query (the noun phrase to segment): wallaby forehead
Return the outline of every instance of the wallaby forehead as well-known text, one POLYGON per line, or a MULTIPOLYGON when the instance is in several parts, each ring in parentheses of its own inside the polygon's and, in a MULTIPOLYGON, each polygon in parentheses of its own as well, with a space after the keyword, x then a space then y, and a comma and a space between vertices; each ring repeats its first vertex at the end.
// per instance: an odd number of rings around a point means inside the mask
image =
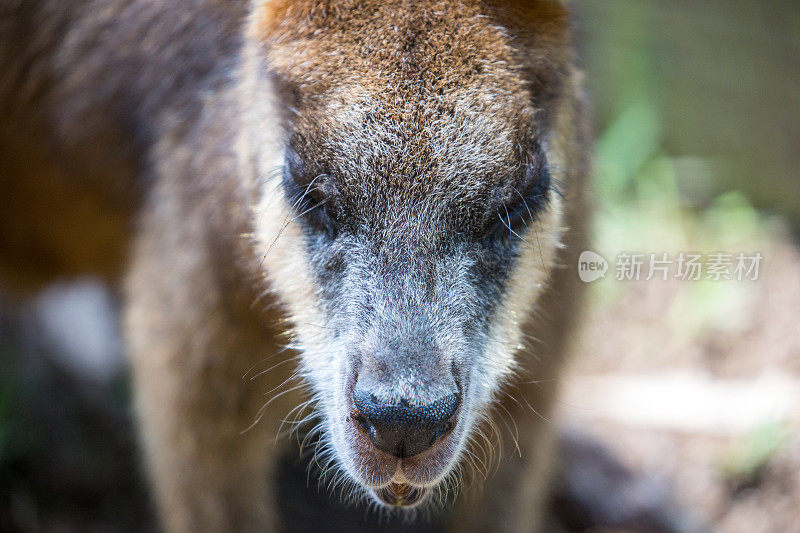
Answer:
POLYGON ((305 140, 302 156, 313 164, 324 162, 326 171, 335 174, 347 190, 369 187, 372 192, 385 188, 419 197, 436 193, 465 199, 465 194, 477 197, 516 171, 521 163, 521 146, 531 134, 534 109, 529 87, 511 43, 512 37, 482 3, 406 2, 400 10, 388 3, 353 1, 337 3, 269 3, 256 25, 266 46, 269 66, 289 88, 293 98, 292 130, 305 140))
POLYGON ((303 0, 266 0, 256 6, 250 37, 265 44, 270 65, 282 76, 292 81, 302 97, 309 98, 349 86, 378 89, 392 87, 401 103, 404 90, 425 91, 430 97, 468 86, 488 88, 510 95, 524 96, 527 84, 548 79, 551 72, 564 69, 569 38, 567 11, 560 2, 549 0, 504 1, 360 0, 325 1, 303 0))
POLYGON ((482 71, 498 72, 514 61, 507 31, 493 20, 486 5, 472 0, 462 2, 345 0, 337 2, 303 2, 267 1, 258 12, 254 29, 256 37, 270 46, 270 62, 297 81, 317 85, 321 78, 336 74, 327 81, 350 79, 365 84, 381 85, 406 79, 442 86, 460 84, 482 71))
POLYGON ((427 101, 423 98, 409 96, 401 107, 393 106, 390 95, 363 93, 325 104, 325 112, 298 116, 294 128, 307 141, 301 145, 305 161, 321 164, 319 172, 329 174, 344 188, 369 187, 371 191, 386 189, 394 194, 405 192, 423 196, 452 196, 491 188, 517 174, 522 162, 521 147, 529 130, 524 108, 512 109, 513 101, 501 106, 492 102, 479 106, 475 105, 480 96, 458 91, 447 99, 427 101))

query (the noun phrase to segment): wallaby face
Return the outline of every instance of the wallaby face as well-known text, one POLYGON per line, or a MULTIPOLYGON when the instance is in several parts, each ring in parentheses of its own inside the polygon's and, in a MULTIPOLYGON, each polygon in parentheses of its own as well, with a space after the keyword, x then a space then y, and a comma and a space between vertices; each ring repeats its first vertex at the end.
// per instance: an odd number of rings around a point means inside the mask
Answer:
POLYGON ((258 197, 252 213, 265 276, 290 316, 302 373, 313 389, 321 421, 324 463, 344 472, 356 491, 386 505, 412 508, 430 500, 464 464, 470 444, 504 384, 515 371, 525 323, 531 320, 561 239, 563 201, 556 186, 566 180, 557 132, 561 61, 566 53, 564 11, 551 2, 521 12, 469 2, 440 9, 432 2, 342 4, 335 7, 315 3, 265 2, 256 6, 249 28, 241 96, 257 109, 246 113, 240 148, 253 173, 258 197), (520 16, 531 32, 522 37, 498 22, 520 16), (549 52, 536 55, 536 46, 549 46, 549 52))

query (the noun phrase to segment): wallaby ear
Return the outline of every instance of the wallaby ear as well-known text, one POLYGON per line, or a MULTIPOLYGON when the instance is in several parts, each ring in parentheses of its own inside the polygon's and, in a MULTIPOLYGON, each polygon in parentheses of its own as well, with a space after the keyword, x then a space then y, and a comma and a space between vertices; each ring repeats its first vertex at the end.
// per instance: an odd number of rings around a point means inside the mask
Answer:
POLYGON ((572 45, 570 26, 570 12, 567 0, 489 0, 496 23, 505 28, 514 36, 515 47, 527 74, 534 106, 545 112, 540 115, 540 120, 547 121, 551 102, 560 94, 562 85, 571 72, 572 45))
POLYGON ((499 19, 508 26, 526 28, 530 31, 554 38, 568 31, 569 15, 568 2, 564 0, 490 0, 489 4, 494 7, 499 19))

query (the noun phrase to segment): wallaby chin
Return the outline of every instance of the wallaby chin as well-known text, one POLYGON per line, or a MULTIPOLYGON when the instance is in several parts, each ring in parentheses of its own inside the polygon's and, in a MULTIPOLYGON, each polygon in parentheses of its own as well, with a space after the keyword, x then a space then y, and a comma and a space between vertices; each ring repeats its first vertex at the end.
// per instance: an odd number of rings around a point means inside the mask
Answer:
POLYGON ((125 327, 133 365, 138 417, 157 504, 168 531, 279 528, 273 467, 280 442, 274 435, 286 424, 304 418, 314 460, 336 485, 394 519, 423 520, 436 508, 454 530, 534 529, 549 484, 552 432, 547 422, 579 295, 577 276, 569 269, 585 235, 586 139, 577 73, 573 65, 567 11, 560 2, 370 2, 252 1, 247 16, 241 9, 210 0, 186 8, 160 2, 75 2, 87 7, 74 14, 54 0, 42 0, 26 15, 48 27, 59 22, 86 47, 52 34, 52 49, 64 47, 57 65, 76 70, 71 86, 54 89, 50 101, 61 101, 81 140, 96 138, 108 127, 123 128, 117 149, 131 157, 130 171, 147 189, 138 211, 126 282, 125 327), (117 32, 122 39, 103 41, 104 54, 87 53, 87 43, 117 32))

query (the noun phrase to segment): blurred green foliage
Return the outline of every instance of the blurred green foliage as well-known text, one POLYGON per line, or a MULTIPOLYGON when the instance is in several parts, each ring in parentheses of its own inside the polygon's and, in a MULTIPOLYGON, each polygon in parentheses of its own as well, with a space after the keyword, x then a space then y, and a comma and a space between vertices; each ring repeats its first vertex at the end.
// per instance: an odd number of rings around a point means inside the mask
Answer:
POLYGON ((760 474, 771 458, 775 456, 780 450, 791 442, 791 434, 785 423, 773 420, 764 422, 748 434, 734 442, 720 459, 718 466, 722 477, 737 488, 746 488, 756 483, 760 474))
POLYGON ((800 227, 800 41, 800 5, 794 0, 709 0, 701 3, 690 0, 657 1, 653 0, 581 0, 574 3, 579 19, 577 26, 580 46, 605 164, 612 164, 601 177, 602 191, 611 195, 623 190, 653 157, 664 154, 670 158, 700 160, 704 171, 695 173, 696 165, 678 165, 674 181, 683 205, 707 206, 718 193, 738 189, 752 205, 786 214, 796 230, 800 227))
MULTIPOLYGON (((791 1, 746 2, 725 0, 657 2, 653 0, 576 1, 579 41, 594 113, 597 136, 594 185, 598 205, 594 248, 612 262, 620 252, 663 253, 765 252, 781 235, 781 225, 775 223, 777 213, 792 226, 800 229, 800 180, 796 174, 800 157, 800 8, 791 1)), ((683 283, 666 311, 676 335, 693 335, 712 328, 736 327, 736 319, 730 310, 747 305, 758 285, 704 281, 683 283)), ((592 287, 598 305, 612 305, 625 290, 620 283, 598 283, 592 287)))

